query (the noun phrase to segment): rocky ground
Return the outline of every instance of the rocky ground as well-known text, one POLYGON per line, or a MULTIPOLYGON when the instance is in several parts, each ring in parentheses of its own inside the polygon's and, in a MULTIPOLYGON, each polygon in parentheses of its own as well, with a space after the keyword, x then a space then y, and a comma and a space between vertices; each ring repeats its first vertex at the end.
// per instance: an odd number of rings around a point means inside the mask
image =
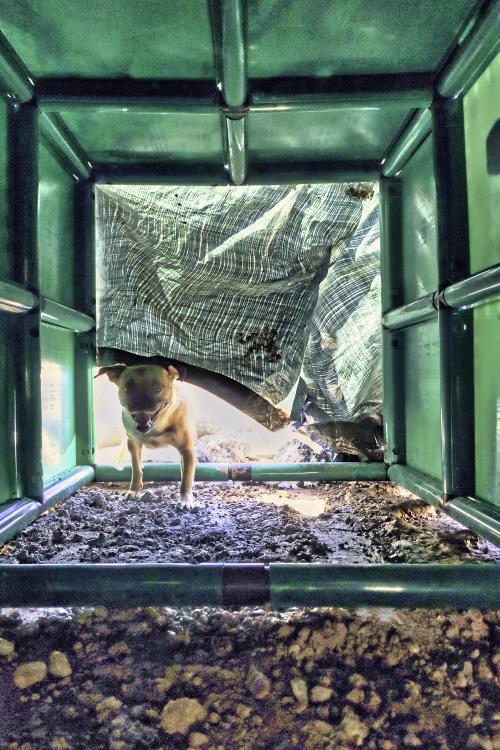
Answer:
MULTIPOLYGON (((498 646, 500 612, 417 611, 316 609, 287 611, 153 608, 109 611, 102 607, 91 610, 0 610, 0 750, 290 750, 349 750, 354 747, 369 750, 500 750, 500 650, 498 646)), ((348 562, 499 562, 500 552, 403 490, 388 483, 357 482, 324 484, 305 483, 197 485, 198 508, 192 513, 177 508, 178 485, 147 485, 141 498, 126 502, 124 485, 90 485, 49 511, 0 550, 2 562, 199 562, 209 560, 348 562)))
POLYGON ((156 609, 112 611, 100 607, 92 611, 23 620, 16 612, 0 614, 0 747, 4 750, 121 750, 162 749, 249 750, 328 749, 405 750, 413 747, 428 750, 497 750, 500 746, 499 638, 500 612, 351 612, 337 609, 284 612, 156 609))
POLYGON ((301 483, 233 484, 200 484, 194 489, 200 506, 190 513, 177 507, 178 487, 175 483, 146 485, 141 498, 126 502, 124 485, 97 484, 86 487, 42 516, 0 550, 0 560, 9 563, 127 562, 285 561, 358 563, 381 562, 423 562, 500 561, 500 551, 411 494, 390 483, 344 482, 319 484, 301 483))

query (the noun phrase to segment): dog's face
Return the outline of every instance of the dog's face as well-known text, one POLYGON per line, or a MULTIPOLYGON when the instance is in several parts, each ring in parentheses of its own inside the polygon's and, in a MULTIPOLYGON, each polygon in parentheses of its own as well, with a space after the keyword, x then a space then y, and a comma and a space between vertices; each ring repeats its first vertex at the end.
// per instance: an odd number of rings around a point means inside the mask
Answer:
POLYGON ((111 367, 104 367, 100 369, 96 377, 106 374, 111 382, 115 383, 118 387, 119 399, 122 406, 131 416, 138 431, 145 434, 151 431, 157 418, 175 399, 175 381, 179 376, 178 371, 171 365, 164 368, 157 365, 143 365, 129 366, 119 364, 111 367))

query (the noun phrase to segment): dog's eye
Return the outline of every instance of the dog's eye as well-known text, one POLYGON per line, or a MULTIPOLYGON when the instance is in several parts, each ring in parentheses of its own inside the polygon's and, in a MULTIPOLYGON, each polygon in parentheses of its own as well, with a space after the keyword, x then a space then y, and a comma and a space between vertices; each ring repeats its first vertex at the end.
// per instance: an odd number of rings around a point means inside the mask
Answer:
POLYGON ((153 387, 153 391, 158 393, 162 391, 163 389, 163 385, 159 384, 155 384, 153 387))

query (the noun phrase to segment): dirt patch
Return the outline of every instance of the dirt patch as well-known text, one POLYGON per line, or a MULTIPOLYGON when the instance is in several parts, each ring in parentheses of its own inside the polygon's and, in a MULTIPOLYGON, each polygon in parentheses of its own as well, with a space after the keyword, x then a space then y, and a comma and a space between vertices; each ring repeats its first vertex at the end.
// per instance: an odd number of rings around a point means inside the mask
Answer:
POLYGON ((260 484, 230 483, 196 485, 195 492, 199 505, 193 513, 178 508, 178 484, 147 484, 141 498, 126 502, 124 484, 94 484, 84 488, 42 516, 0 550, 2 561, 14 563, 129 562, 191 562, 222 561, 375 563, 384 562, 500 562, 500 551, 425 503, 391 483, 341 482, 324 484, 287 482, 260 484))
MULTIPOLYGON (((499 745, 499 612, 466 612, 320 609, 287 611, 153 608, 110 610, 100 607, 90 610, 0 610, 0 750, 193 750, 198 747, 207 750, 351 750, 405 750, 413 747, 428 750, 495 750, 499 745)), ((190 513, 177 508, 178 484, 150 485, 139 499, 126 502, 124 485, 99 484, 86 487, 41 517, 1 550, 3 562, 200 562, 208 560, 366 562, 500 561, 499 551, 403 490, 388 483, 348 482, 331 484, 291 483, 197 485, 198 509, 190 513)))
POLYGON ((494 750, 499 744, 498 638, 499 618, 496 612, 352 612, 336 609, 274 613, 259 609, 235 611, 204 609, 178 611, 156 608, 110 611, 102 607, 90 611, 26 621, 17 613, 0 614, 0 747, 4 750, 127 750, 204 748, 208 750, 350 750, 405 750, 412 747, 428 750, 494 750))

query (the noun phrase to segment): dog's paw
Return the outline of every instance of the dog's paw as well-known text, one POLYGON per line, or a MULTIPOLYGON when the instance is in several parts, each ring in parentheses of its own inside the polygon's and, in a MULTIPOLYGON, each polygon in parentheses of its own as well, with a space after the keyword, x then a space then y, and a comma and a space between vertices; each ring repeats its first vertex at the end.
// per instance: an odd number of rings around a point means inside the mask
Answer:
POLYGON ((141 496, 141 490, 136 491, 134 490, 128 490, 125 496, 125 500, 129 500, 133 499, 138 498, 141 496))
POLYGON ((181 492, 179 504, 181 508, 191 510, 198 506, 198 504, 192 493, 181 494, 181 492))

